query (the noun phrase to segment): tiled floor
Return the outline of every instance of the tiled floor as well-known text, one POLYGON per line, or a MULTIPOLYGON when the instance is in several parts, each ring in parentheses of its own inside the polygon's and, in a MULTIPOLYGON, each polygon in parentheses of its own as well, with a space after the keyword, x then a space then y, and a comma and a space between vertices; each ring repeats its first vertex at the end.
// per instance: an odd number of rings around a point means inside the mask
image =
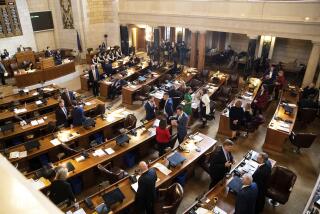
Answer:
MULTIPOLYGON (((302 212, 309 197, 320 170, 319 156, 320 146, 319 137, 317 139, 310 149, 302 150, 301 154, 295 154, 292 150, 293 148, 288 141, 285 147, 285 151, 281 154, 269 154, 272 159, 276 160, 278 165, 283 165, 294 171, 298 177, 297 181, 294 187, 289 200, 286 204, 276 208, 275 209, 268 205, 267 204, 264 213, 298 214, 302 212)), ((264 114, 267 120, 255 133, 250 134, 248 138, 239 139, 236 143, 234 154, 235 159, 239 161, 248 150, 253 149, 260 152, 265 138, 266 131, 266 127, 275 111, 277 102, 273 101, 264 114)), ((209 176, 198 167, 196 170, 195 176, 187 181, 184 198, 179 208, 178 213, 182 213, 187 208, 194 202, 196 197, 208 190, 209 176)), ((218 126, 219 122, 220 112, 216 112, 216 120, 208 122, 208 128, 201 130, 204 133, 216 139, 221 143, 225 137, 217 135, 218 126)), ((145 114, 141 103, 136 103, 131 109, 138 118, 138 121, 145 116, 145 114)), ((320 134, 320 121, 318 117, 312 124, 309 124, 308 128, 302 131, 312 132, 320 134)), ((77 78, 62 85, 74 90, 80 89, 80 79, 77 78)), ((116 106, 121 105, 121 98, 119 98, 111 105, 116 106)), ((190 131, 194 131, 200 125, 196 122, 192 127, 190 131)), ((298 123, 295 129, 299 131, 299 123, 298 123)))

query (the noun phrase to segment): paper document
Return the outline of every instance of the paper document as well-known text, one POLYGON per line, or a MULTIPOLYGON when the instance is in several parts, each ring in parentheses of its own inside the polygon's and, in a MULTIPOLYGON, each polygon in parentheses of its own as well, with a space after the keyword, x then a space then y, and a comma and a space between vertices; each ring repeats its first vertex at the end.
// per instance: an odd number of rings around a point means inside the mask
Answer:
POLYGON ((19 152, 11 152, 9 156, 9 159, 12 159, 19 158, 19 152))
POLYGON ((72 213, 75 214, 86 214, 86 212, 82 209, 84 208, 80 208, 80 209, 72 213))
POLYGON ((88 106, 92 105, 91 102, 85 102, 85 105, 88 106))
POLYGON ((160 122, 160 120, 158 119, 156 119, 153 124, 153 127, 158 127, 160 122))
POLYGON ((110 123, 114 121, 115 121, 115 117, 110 115, 108 115, 107 118, 107 122, 111 122, 110 123))
POLYGON ((85 158, 84 156, 80 156, 74 159, 78 162, 80 162, 86 159, 85 158))
POLYGON ((38 100, 34 103, 37 105, 41 105, 43 102, 40 100, 38 100))
POLYGON ((194 135, 196 136, 193 136, 193 140, 196 142, 200 142, 204 139, 200 136, 198 135, 194 135))
POLYGON ((110 155, 116 152, 111 148, 107 148, 106 150, 105 148, 105 152, 109 155, 110 155))
POLYGON ((62 143, 56 138, 52 140, 50 140, 50 144, 51 143, 55 146, 59 145, 62 143))
POLYGON ((38 124, 37 120, 33 120, 32 122, 31 120, 31 125, 34 126, 38 125, 38 124))
POLYGON ((95 156, 100 157, 105 155, 106 153, 101 149, 97 149, 99 150, 95 150, 93 154, 93 156, 95 156))
POLYGON ((42 119, 37 120, 38 124, 40 124, 44 123, 44 119, 40 118, 42 119))
POLYGON ((23 108, 19 109, 14 109, 15 114, 19 114, 22 113, 27 112, 27 109, 26 108, 23 108))
POLYGON ((197 214, 214 214, 214 212, 201 207, 200 207, 194 212, 197 214))
POLYGON ((158 170, 167 176, 168 175, 172 172, 172 171, 167 168, 167 167, 160 163, 157 163, 152 166, 158 169, 158 170))
POLYGON ((216 206, 214 209, 214 214, 227 214, 227 212, 226 212, 220 208, 216 206))

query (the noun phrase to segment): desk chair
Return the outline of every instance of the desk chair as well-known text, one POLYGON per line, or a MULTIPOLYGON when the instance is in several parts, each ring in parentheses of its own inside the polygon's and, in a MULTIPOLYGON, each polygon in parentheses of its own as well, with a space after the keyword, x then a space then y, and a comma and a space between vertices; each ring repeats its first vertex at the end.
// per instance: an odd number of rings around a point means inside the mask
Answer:
POLYGON ((209 70, 205 70, 205 69, 201 71, 199 75, 199 78, 198 79, 203 82, 207 82, 209 78, 209 70))
POLYGON ((213 149, 212 150, 206 153, 202 156, 198 162, 201 168, 209 174, 210 174, 209 168, 210 166, 210 161, 213 155, 213 153, 214 155, 216 151, 217 150, 213 149))
POLYGON ((135 102, 136 101, 140 101, 143 102, 147 100, 150 92, 152 88, 150 87, 152 86, 147 85, 143 85, 141 89, 137 91, 134 97, 135 102))
POLYGON ((310 148, 313 143, 318 135, 311 133, 296 133, 292 132, 289 137, 291 143, 297 147, 294 151, 296 153, 300 153, 300 148, 310 148))
POLYGON ((201 86, 202 84, 202 82, 201 81, 196 79, 192 79, 189 83, 189 85, 193 90, 194 91, 198 90, 201 86))
POLYGON ((271 177, 269 181, 269 184, 267 190, 266 197, 270 198, 269 203, 274 207, 280 206, 279 205, 279 203, 284 204, 288 201, 290 195, 297 178, 297 175, 293 172, 287 168, 280 166, 275 166, 272 171, 271 177))
POLYGON ((223 106, 227 104, 227 103, 230 99, 231 97, 232 88, 231 87, 227 85, 223 85, 217 93, 216 97, 216 101, 218 101, 223 104, 223 106))
POLYGON ((124 128, 128 130, 130 130, 136 128, 137 119, 134 114, 128 114, 125 119, 124 122, 124 128))
POLYGON ((170 186, 170 187, 158 190, 159 196, 159 198, 157 202, 156 203, 156 213, 167 214, 175 214, 183 198, 184 193, 183 188, 179 183, 175 183, 170 186))
POLYGON ((98 164, 97 168, 98 168, 101 173, 106 179, 111 184, 115 183, 120 180, 128 176, 128 173, 125 171, 117 167, 111 167, 111 162, 108 163, 104 165, 98 164))
POLYGON ((308 124, 312 123, 315 119, 317 114, 317 109, 313 108, 300 108, 298 114, 299 118, 301 122, 301 125, 304 129, 307 125, 308 124))
POLYGON ((231 86, 232 90, 235 89, 237 89, 239 86, 239 75, 237 74, 232 74, 231 73, 230 78, 228 81, 228 85, 231 86))

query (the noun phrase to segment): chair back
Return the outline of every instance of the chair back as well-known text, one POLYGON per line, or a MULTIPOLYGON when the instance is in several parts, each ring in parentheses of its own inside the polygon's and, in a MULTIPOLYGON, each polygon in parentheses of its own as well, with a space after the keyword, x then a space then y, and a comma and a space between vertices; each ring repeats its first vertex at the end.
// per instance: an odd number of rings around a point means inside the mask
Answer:
POLYGON ((296 133, 292 139, 292 143, 298 147, 301 148, 307 148, 311 147, 312 144, 315 140, 317 136, 316 134, 310 133, 296 133))
POLYGON ((105 113, 105 104, 98 104, 95 109, 95 113, 96 117, 98 115, 100 115, 105 113))
POLYGON ((309 108, 302 108, 300 109, 300 113, 299 115, 301 119, 302 122, 305 123, 309 123, 313 122, 316 117, 317 111, 317 109, 309 108))
POLYGON ((102 171, 102 173, 106 179, 107 180, 111 183, 109 184, 112 184, 118 181, 119 179, 118 180, 118 175, 111 171, 113 170, 110 170, 111 164, 112 163, 109 163, 105 165, 104 164, 103 168, 99 168, 98 166, 98 169, 101 173, 102 171))
POLYGON ((135 116, 136 115, 130 114, 125 118, 124 124, 124 128, 127 128, 125 129, 130 130, 136 127, 137 119, 135 116))
POLYGON ((282 204, 286 203, 288 200, 292 189, 296 181, 297 177, 297 175, 289 169, 282 166, 275 166, 272 171, 271 178, 270 178, 266 196, 273 199, 278 202, 282 204))
POLYGON ((228 85, 223 85, 221 88, 221 96, 229 96, 231 91, 231 87, 227 86, 228 85))
POLYGON ((174 183, 168 188, 166 193, 165 194, 166 202, 162 208, 165 213, 170 213, 175 214, 183 198, 184 193, 183 188, 179 183, 174 183))

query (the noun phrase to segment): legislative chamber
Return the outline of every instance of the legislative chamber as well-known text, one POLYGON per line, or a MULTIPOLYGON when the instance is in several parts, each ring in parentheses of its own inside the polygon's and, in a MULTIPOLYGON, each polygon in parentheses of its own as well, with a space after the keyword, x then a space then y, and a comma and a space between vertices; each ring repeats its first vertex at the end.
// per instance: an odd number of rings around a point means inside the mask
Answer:
POLYGON ((48 214, 213 214, 320 214, 320 167, 319 162, 320 140, 320 2, 311 0, 209 0, 205 1, 185 0, 158 1, 150 0, 60 0, 2 0, 0 4, 0 187, 1 213, 48 214))

